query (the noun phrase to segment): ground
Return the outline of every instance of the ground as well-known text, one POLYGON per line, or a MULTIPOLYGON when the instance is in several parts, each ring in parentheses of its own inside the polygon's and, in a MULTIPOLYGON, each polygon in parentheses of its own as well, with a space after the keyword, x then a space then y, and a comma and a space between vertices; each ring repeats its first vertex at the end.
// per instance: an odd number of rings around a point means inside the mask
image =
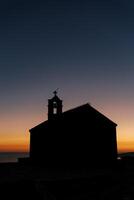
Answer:
POLYGON ((134 163, 128 160, 120 163, 117 166, 104 168, 93 168, 86 170, 69 171, 61 170, 57 171, 47 170, 44 167, 25 165, 14 163, 0 164, 0 187, 1 199, 29 199, 33 198, 39 200, 51 200, 55 199, 60 200, 76 200, 111 200, 115 199, 122 200, 129 200, 134 199, 134 163))

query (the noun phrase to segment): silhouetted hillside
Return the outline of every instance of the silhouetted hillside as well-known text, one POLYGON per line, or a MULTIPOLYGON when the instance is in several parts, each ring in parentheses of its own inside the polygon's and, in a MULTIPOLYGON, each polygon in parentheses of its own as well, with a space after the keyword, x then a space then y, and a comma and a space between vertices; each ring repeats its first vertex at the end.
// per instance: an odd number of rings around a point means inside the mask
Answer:
POLYGON ((18 158, 24 158, 29 156, 29 153, 23 152, 0 152, 0 163, 8 163, 17 162, 18 160, 18 158))
POLYGON ((119 156, 122 157, 127 157, 125 156, 129 157, 127 156, 131 157, 134 157, 134 152, 127 152, 125 153, 120 153, 119 156))

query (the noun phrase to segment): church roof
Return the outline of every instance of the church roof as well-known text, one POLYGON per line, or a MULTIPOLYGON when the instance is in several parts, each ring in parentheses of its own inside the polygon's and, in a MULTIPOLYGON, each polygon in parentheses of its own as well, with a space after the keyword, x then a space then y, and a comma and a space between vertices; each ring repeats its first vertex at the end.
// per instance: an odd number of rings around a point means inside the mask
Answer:
POLYGON ((91 112, 92 114, 95 113, 93 114, 97 116, 95 117, 101 118, 105 121, 114 125, 117 126, 117 124, 107 117, 101 113, 93 107, 88 103, 85 104, 80 106, 79 106, 64 112, 63 114, 70 113, 70 114, 74 112, 91 112))
MULTIPOLYGON (((108 118, 97 110, 90 105, 91 104, 86 103, 86 104, 73 108, 62 113, 63 118, 65 115, 65 117, 69 116, 68 117, 74 113, 76 114, 77 113, 89 113, 89 112, 91 113, 91 117, 94 116, 99 119, 106 123, 107 123, 113 126, 117 126, 117 124, 108 118)), ((42 128, 40 127, 44 126, 42 127, 47 126, 49 120, 47 120, 43 122, 36 126, 31 129, 30 130, 30 131, 37 128, 42 128)))

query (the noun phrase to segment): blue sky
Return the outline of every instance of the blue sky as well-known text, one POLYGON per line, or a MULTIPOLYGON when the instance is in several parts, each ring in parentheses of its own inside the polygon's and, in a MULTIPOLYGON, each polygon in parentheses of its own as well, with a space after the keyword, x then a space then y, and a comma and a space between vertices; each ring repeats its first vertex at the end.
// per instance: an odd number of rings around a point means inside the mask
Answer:
MULTIPOLYGON (((12 124, 10 116, 14 116, 14 121, 18 118, 22 121, 27 122, 19 126, 16 131, 20 137, 24 134, 24 127, 33 126, 36 121, 47 118, 47 99, 51 97, 51 92, 58 87, 66 109, 70 108, 89 101, 96 107, 110 117, 120 125, 120 138, 132 138, 134 129, 132 120, 133 116, 134 88, 134 61, 133 57, 134 47, 134 2, 123 0, 91 0, 86 1, 74 0, 63 0, 35 1, 26 0, 22 1, 5 1, 0 3, 0 89, 1 97, 0 101, 1 119, 5 116, 7 123, 12 124)), ((10 136, 11 139, 14 131, 10 129, 5 131, 4 130, 5 123, 1 125, 2 135, 5 133, 5 138, 10 136)))

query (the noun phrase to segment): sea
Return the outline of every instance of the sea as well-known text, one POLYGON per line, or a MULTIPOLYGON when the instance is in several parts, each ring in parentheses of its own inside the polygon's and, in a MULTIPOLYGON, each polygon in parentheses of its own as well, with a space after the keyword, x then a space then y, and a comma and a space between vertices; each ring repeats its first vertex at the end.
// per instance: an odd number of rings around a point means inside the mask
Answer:
POLYGON ((18 158, 29 157, 29 153, 23 152, 0 152, 0 163, 8 163, 13 162, 14 163, 18 161, 18 158))

